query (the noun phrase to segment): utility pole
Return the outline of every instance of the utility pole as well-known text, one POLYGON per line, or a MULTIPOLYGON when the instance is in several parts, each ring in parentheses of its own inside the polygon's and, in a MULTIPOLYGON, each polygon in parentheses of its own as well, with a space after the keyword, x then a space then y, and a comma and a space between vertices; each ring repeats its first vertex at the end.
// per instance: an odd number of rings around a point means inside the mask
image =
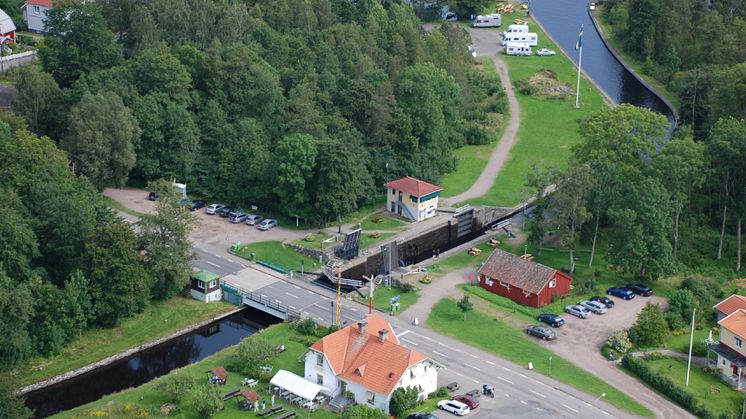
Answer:
POLYGON ((688 361, 686 379, 686 387, 688 387, 689 382, 692 352, 693 341, 694 323, 696 311, 696 307, 693 310, 691 325, 690 343, 688 357, 688 361))
POLYGON ((341 314, 341 273, 342 272, 338 273, 338 289, 337 298, 336 319, 336 325, 339 327, 341 324, 340 320, 341 314))

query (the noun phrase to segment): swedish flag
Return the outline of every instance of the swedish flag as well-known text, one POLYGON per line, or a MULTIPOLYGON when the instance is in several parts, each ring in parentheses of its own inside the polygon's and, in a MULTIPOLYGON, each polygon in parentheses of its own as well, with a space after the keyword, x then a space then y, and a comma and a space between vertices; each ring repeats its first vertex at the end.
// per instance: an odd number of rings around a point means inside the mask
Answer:
POLYGON ((575 46, 576 51, 577 50, 580 48, 582 48, 583 30, 583 26, 581 24, 581 29, 579 33, 577 42, 575 46))

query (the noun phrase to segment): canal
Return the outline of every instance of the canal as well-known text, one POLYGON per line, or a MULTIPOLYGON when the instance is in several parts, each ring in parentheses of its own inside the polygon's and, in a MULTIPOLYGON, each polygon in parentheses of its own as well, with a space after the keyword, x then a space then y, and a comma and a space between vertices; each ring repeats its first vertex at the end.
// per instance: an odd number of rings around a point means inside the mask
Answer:
POLYGON ((202 327, 191 332, 90 372, 30 393, 25 396, 27 406, 35 411, 35 418, 43 418, 97 400, 106 395, 132 387, 139 386, 174 369, 194 363, 221 350, 238 343, 244 338, 272 324, 279 323, 280 319, 253 308, 246 308, 240 312, 202 327))
POLYGON ((584 30, 582 67, 585 73, 616 103, 626 103, 647 108, 655 112, 665 115, 674 127, 676 118, 666 104, 627 70, 607 48, 594 26, 588 13, 588 2, 583 0, 530 0, 530 9, 533 16, 571 58, 577 64, 578 54, 575 48, 581 26, 584 30))

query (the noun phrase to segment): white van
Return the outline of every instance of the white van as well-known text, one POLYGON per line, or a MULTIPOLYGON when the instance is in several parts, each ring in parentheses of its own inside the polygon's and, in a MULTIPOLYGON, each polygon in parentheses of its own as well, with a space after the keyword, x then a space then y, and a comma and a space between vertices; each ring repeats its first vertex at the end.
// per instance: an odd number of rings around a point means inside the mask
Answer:
POLYGON ((476 28, 479 27, 497 27, 501 26, 501 16, 498 14, 491 14, 489 15, 480 15, 475 18, 472 24, 472 26, 476 28))
POLYGON ((536 33, 512 33, 505 36, 501 41, 501 45, 505 46, 508 42, 517 42, 526 43, 532 46, 537 46, 538 41, 538 37, 536 33))
POLYGON ((505 36, 512 33, 525 33, 529 32, 529 30, 528 25, 523 25, 511 24, 513 25, 509 25, 507 30, 503 32, 503 36, 505 36))
POLYGON ((508 42, 505 46, 505 52, 507 55, 520 56, 527 56, 532 55, 532 51, 531 47, 527 43, 519 42, 508 42))

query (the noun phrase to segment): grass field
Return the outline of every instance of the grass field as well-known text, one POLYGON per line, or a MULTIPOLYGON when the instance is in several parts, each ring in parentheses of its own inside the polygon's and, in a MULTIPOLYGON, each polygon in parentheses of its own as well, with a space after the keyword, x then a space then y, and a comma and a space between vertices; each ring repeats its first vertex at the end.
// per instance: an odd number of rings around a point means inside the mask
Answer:
POLYGON ((283 246, 282 242, 276 241, 266 241, 242 245, 235 254, 246 259, 251 260, 252 253, 256 255, 256 258, 287 270, 301 271, 301 260, 303 260, 303 268, 307 271, 320 267, 319 260, 303 256, 291 248, 283 246))
POLYGON ((120 326, 109 329, 97 329, 85 331, 80 339, 78 339, 66 346, 62 353, 56 356, 47 358, 34 358, 18 367, 14 372, 13 383, 22 386, 41 381, 92 363, 126 350, 171 334, 190 325, 212 318, 236 308, 235 306, 221 302, 215 302, 208 304, 189 298, 176 297, 166 301, 151 303, 144 312, 124 320, 120 326))
POLYGON ((493 250, 486 242, 473 247, 475 247, 483 251, 478 255, 470 255, 466 249, 454 255, 439 260, 427 268, 427 271, 437 275, 441 275, 447 272, 458 269, 469 267, 474 267, 476 270, 489 256, 493 250))
POLYGON ((724 382, 714 375, 708 374, 698 366, 692 365, 690 373, 690 379, 688 388, 685 387, 687 365, 686 361, 673 358, 663 358, 655 360, 647 360, 646 362, 651 368, 667 377, 679 386, 686 389, 691 393, 713 413, 717 415, 725 414, 729 417, 739 411, 743 400, 743 395, 731 389, 728 384, 724 382))
MULTIPOLYGON (((296 240, 294 244, 304 247, 308 249, 321 250, 323 241, 328 239, 332 236, 324 231, 320 231, 313 234, 313 240, 307 240, 307 236, 303 238, 296 240)), ((329 244, 324 244, 324 248, 332 247, 335 243, 327 243, 329 244)))
POLYGON ((360 246, 361 250, 367 248, 375 244, 391 237, 395 235, 396 233, 389 232, 385 233, 379 233, 378 237, 371 237, 372 232, 364 232, 361 237, 360 246))
POLYGON ((402 231, 407 228, 408 223, 400 219, 395 218, 383 212, 377 212, 366 217, 360 222, 360 226, 363 231, 382 231, 386 230, 395 231, 402 231))
POLYGON ((523 332, 477 310, 467 313, 466 320, 453 299, 443 299, 434 306, 427 321, 428 326, 435 330, 483 350, 496 354, 520 365, 526 365, 532 361, 535 370, 593 395, 606 394, 605 400, 621 409, 640 416, 652 417, 653 413, 637 403, 621 391, 603 381, 528 339, 523 332), (550 356, 552 359, 550 367, 550 356))
MULTIPOLYGON (((580 87, 581 103, 580 109, 574 109, 574 100, 570 99, 563 100, 549 99, 537 96, 526 96, 516 91, 521 113, 521 120, 517 141, 491 190, 485 195, 468 202, 474 204, 505 206, 514 206, 529 196, 529 191, 525 188, 526 174, 530 169, 533 162, 565 168, 571 153, 570 148, 581 140, 578 129, 580 120, 594 111, 606 106, 601 94, 588 80, 582 78, 580 87)), ((550 69, 556 73, 559 80, 575 88, 577 71, 575 66, 532 20, 528 19, 533 31, 538 34, 539 44, 533 49, 547 48, 557 51, 556 56, 500 56, 508 65, 511 82, 521 79, 529 78, 542 69, 550 69)), ((511 21, 515 18, 525 18, 525 13, 503 14, 503 22, 511 21)))
MULTIPOLYGON (((419 297, 418 292, 414 291, 405 292, 398 288, 394 287, 388 288, 382 285, 378 285, 374 290, 373 307, 379 310, 390 314, 397 314, 404 311, 408 308, 416 303, 419 297), (390 299, 398 295, 400 296, 399 304, 400 303, 399 312, 391 313, 390 308, 390 299)), ((364 298, 355 293, 352 295, 356 300, 364 304, 369 304, 369 298, 364 298)))

